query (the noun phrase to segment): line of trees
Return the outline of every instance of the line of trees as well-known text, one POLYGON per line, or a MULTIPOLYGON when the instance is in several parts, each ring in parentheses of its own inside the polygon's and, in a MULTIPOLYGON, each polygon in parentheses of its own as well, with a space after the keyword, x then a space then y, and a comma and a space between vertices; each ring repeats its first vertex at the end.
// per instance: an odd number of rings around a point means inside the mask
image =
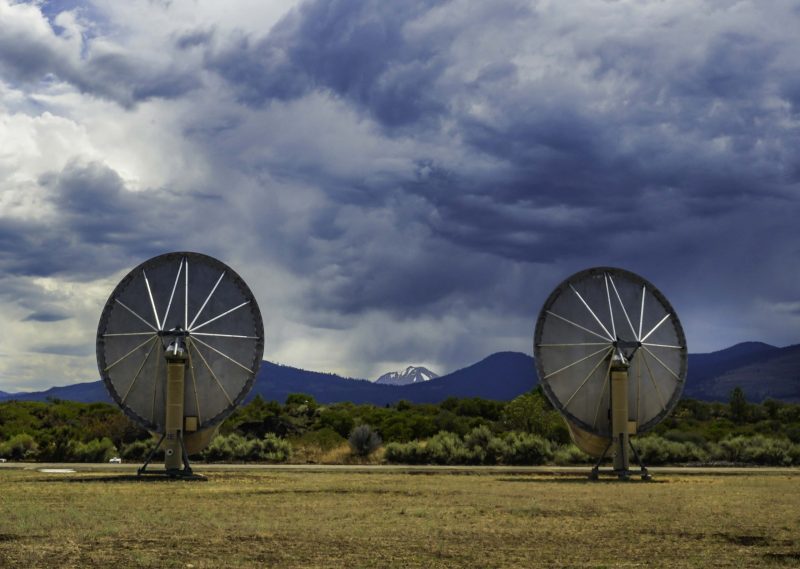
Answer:
MULTIPOLYGON (((412 404, 404 400, 384 407, 346 403, 322 405, 306 394, 291 394, 283 404, 258 397, 235 411, 223 424, 209 446, 196 459, 209 461, 270 462, 336 462, 363 461, 420 464, 581 464, 591 460, 571 443, 565 424, 540 391, 532 391, 509 402, 449 398, 438 404, 412 404)), ((712 403, 682 399, 673 413, 649 434, 634 441, 646 463, 732 463, 800 465, 800 405, 771 400, 752 405, 737 388, 727 403, 712 403)), ((103 462, 116 455, 131 461, 141 461, 156 445, 152 435, 127 419, 117 407, 101 403, 87 404, 54 400, 46 402, 5 402, 0 404, 0 457, 12 460, 103 462)))

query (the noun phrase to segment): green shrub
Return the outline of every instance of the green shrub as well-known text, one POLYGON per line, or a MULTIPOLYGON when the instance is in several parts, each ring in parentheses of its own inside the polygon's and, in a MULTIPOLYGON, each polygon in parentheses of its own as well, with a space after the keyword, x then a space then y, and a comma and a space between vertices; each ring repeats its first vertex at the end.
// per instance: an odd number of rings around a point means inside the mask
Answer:
POLYGON ((426 463, 445 465, 464 464, 470 463, 472 459, 472 455, 465 445, 463 441, 457 434, 445 431, 441 431, 429 439, 425 447, 426 463))
POLYGON ((488 448, 490 442, 494 437, 490 429, 485 424, 475 428, 464 437, 464 444, 472 462, 479 464, 491 464, 495 463, 497 457, 492 457, 488 456, 488 448))
POLYGON ((486 464, 498 464, 503 462, 505 457, 509 452, 507 443, 505 439, 500 437, 494 437, 488 441, 486 449, 486 464))
POLYGON ((104 437, 101 439, 94 439, 86 443, 75 441, 70 441, 68 448, 68 460, 76 462, 106 462, 111 458, 117 455, 117 450, 113 443, 110 439, 104 437))
POLYGON ((504 438, 507 446, 506 451, 503 456, 503 462, 507 464, 518 465, 536 465, 545 463, 553 458, 553 451, 550 441, 539 436, 527 433, 523 433, 511 432, 504 438))
POLYGON ((594 462, 593 458, 581 450, 574 444, 567 445, 564 445, 555 450, 553 460, 556 465, 562 466, 580 464, 586 464, 594 462))
POLYGON ((427 455, 424 446, 418 440, 406 443, 399 443, 395 442, 386 444, 384 457, 386 461, 390 463, 409 464, 423 464, 427 462, 427 455))
POLYGON ((389 462, 411 464, 437 464, 444 465, 467 464, 475 462, 475 454, 468 449, 463 440, 456 434, 444 431, 433 436, 425 444, 418 441, 406 443, 391 443, 386 446, 385 453, 385 459, 389 462))
POLYGON ((433 436, 424 444, 417 441, 409 443, 391 443, 386 446, 385 460, 394 463, 454 465, 477 464, 541 464, 553 458, 552 444, 541 437, 525 433, 511 433, 503 438, 494 436, 486 426, 480 426, 469 432, 463 439, 454 433, 442 431, 433 436))
POLYGON ((272 433, 268 433, 260 442, 260 452, 259 459, 271 462, 286 462, 291 458, 293 450, 290 442, 272 433))
POLYGON ((508 451, 508 446, 502 438, 494 435, 486 424, 475 428, 464 437, 464 442, 470 457, 470 462, 476 464, 494 465, 502 461, 504 456, 508 451))
POLYGON ((28 434, 23 433, 13 436, 8 440, 0 444, 0 457, 15 460, 23 460, 36 458, 39 449, 37 444, 33 437, 28 434))
POLYGON ((202 451, 201 455, 204 460, 208 462, 228 461, 233 458, 233 453, 229 443, 229 437, 224 435, 217 435, 212 440, 208 446, 202 451))
POLYGON ((222 436, 226 444, 221 448, 227 449, 227 460, 247 461, 252 460, 257 460, 259 452, 258 443, 257 439, 249 439, 241 435, 234 433, 222 436))
POLYGON ((677 442, 655 435, 638 438, 633 443, 644 465, 656 465, 695 462, 705 462, 708 458, 708 454, 703 447, 689 442, 677 442))
POLYGON ((202 451, 201 455, 207 462, 230 461, 241 461, 245 462, 252 461, 285 462, 292 456, 292 447, 288 440, 282 439, 273 433, 267 433, 263 439, 249 438, 233 433, 228 435, 218 435, 214 438, 206 449, 202 451))
POLYGON ((787 466, 796 462, 800 449, 789 440, 769 438, 759 435, 749 437, 737 436, 724 439, 714 448, 714 459, 731 462, 748 463, 754 464, 787 466))
POLYGON ((152 439, 135 441, 123 447, 120 455, 122 459, 135 461, 138 460, 144 460, 156 445, 156 440, 152 439))

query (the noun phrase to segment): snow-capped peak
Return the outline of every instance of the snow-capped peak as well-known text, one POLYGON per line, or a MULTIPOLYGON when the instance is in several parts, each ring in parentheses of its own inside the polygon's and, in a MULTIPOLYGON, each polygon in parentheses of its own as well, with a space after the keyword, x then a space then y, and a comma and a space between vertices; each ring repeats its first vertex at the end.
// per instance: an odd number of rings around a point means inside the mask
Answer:
POLYGON ((405 370, 401 371, 388 372, 377 379, 376 383, 391 385, 405 385, 427 381, 437 377, 439 375, 422 366, 408 366, 405 370))

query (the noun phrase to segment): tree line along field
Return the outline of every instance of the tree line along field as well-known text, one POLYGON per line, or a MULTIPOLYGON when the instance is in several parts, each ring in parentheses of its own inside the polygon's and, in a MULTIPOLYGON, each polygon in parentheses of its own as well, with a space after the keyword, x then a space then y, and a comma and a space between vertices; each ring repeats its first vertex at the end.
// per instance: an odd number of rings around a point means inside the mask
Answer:
MULTIPOLYGON (((343 463, 361 461, 419 464, 584 464, 591 460, 571 444, 564 422, 540 391, 536 390, 508 402, 473 399, 448 399, 438 404, 414 404, 404 401, 384 407, 346 403, 322 405, 304 393, 292 395, 282 404, 257 398, 236 410, 221 426, 217 438, 194 460, 248 462, 343 463), (367 447, 352 444, 358 432, 372 438, 367 447)), ((800 464, 800 405, 768 400, 758 404, 747 403, 740 390, 734 390, 728 403, 712 403, 683 399, 673 413, 647 436, 636 438, 636 444, 646 464, 763 464, 787 466, 800 464)), ((152 435, 127 419, 116 406, 100 403, 86 404, 58 400, 45 402, 0 402, 0 457, 10 460, 62 462, 103 462, 116 455, 130 461, 141 461, 155 445, 152 435)))
POLYGON ((207 482, 137 481, 135 477, 94 473, 47 474, 32 470, 0 470, 0 567, 60 568, 69 567, 215 568, 220 567, 392 567, 415 568, 478 567, 662 568, 797 567, 800 562, 800 474, 789 469, 779 474, 689 476, 661 474, 652 482, 587 482, 585 477, 516 475, 481 470, 470 475, 369 472, 207 471, 207 482))

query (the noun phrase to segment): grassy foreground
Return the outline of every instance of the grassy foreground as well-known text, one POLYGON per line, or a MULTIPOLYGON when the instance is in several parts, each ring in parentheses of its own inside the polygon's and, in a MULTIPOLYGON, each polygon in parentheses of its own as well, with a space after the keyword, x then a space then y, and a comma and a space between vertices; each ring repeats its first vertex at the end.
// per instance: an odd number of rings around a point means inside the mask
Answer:
POLYGON ((664 475, 652 483, 586 482, 583 476, 564 477, 487 472, 476 475, 342 472, 210 472, 207 482, 136 481, 111 473, 45 474, 35 471, 0 470, 0 567, 169 567, 195 569, 218 567, 795 567, 800 564, 800 473, 739 476, 698 476, 664 475))

